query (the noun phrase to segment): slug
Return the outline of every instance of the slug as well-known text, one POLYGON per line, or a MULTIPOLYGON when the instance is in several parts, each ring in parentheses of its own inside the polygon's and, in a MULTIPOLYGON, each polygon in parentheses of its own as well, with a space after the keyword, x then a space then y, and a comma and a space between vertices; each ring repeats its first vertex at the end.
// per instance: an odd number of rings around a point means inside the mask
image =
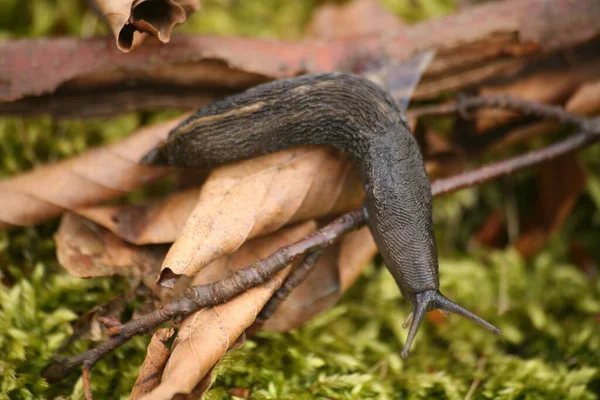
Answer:
POLYGON ((212 103, 202 108, 170 132, 167 140, 144 156, 141 163, 151 165, 196 166, 209 167, 250 158, 295 146, 308 145, 328 145, 336 147, 351 156, 359 170, 366 194, 364 205, 367 216, 367 223, 388 269, 393 276, 402 294, 411 304, 412 311, 404 325, 411 324, 406 343, 401 353, 402 358, 407 357, 412 343, 426 312, 438 309, 464 316, 499 336, 501 330, 443 296, 439 290, 437 250, 433 230, 431 189, 420 150, 400 107, 385 90, 365 78, 346 73, 327 73, 300 76, 259 85, 244 92, 212 103))

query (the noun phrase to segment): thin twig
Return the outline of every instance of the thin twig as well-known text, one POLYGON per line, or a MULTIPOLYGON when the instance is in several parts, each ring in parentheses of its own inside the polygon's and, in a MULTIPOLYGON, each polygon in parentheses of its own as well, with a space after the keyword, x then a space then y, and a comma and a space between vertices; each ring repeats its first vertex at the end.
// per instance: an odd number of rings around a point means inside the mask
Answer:
POLYGON ((586 119, 565 110, 561 107, 544 104, 538 102, 525 100, 504 95, 483 95, 479 96, 459 96, 456 102, 419 108, 408 111, 408 116, 412 118, 420 118, 424 116, 460 113, 463 113, 471 109, 482 108, 498 108, 516 111, 524 115, 534 116, 547 119, 552 119, 564 124, 572 125, 582 130, 588 131, 592 129, 592 125, 586 119))
POLYGON ((188 289, 182 297, 173 300, 163 305, 158 309, 146 315, 122 325, 119 333, 92 349, 78 355, 67 357, 59 357, 44 371, 43 376, 50 381, 58 381, 69 375, 76 368, 83 365, 91 368, 95 363, 134 336, 146 333, 174 318, 186 316, 201 308, 221 304, 235 297, 250 288, 265 282, 292 262, 308 252, 323 249, 345 234, 364 224, 366 217, 360 208, 344 215, 300 241, 281 248, 267 257, 246 268, 237 271, 229 277, 211 284, 195 286, 188 289))
MULTIPOLYGON (((59 358, 43 372, 44 377, 51 381, 58 381, 70 374, 76 368, 83 365, 85 373, 99 360, 134 336, 145 333, 176 317, 184 317, 203 307, 213 306, 227 301, 253 286, 266 282, 270 277, 298 258, 310 252, 324 249, 345 234, 364 225, 367 219, 361 208, 344 215, 302 240, 282 248, 251 266, 238 271, 230 277, 212 284, 196 286, 188 289, 183 296, 165 304, 153 312, 122 325, 119 333, 96 347, 84 353, 70 357, 59 358)), ((453 177, 438 180, 432 183, 432 195, 437 196, 492 180, 538 164, 542 162, 565 154, 600 140, 600 118, 588 120, 572 115, 562 119, 586 130, 579 132, 563 140, 545 148, 499 162, 453 177)), ((536 104, 537 115, 558 116, 554 107, 536 104)), ((518 109, 527 102, 507 100, 493 103, 501 107, 518 109)), ((474 103, 478 106, 489 105, 488 100, 474 103)))
POLYGON ((315 268, 323 250, 318 250, 307 254, 303 262, 290 273, 278 291, 270 298, 261 311, 256 319, 256 323, 262 324, 272 316, 280 305, 291 293, 295 289, 306 279, 315 268))
POLYGON ((595 125, 589 124, 594 130, 579 132, 549 146, 518 156, 509 159, 486 165, 475 170, 447 178, 435 180, 432 184, 432 192, 433 196, 437 196, 493 180, 499 177, 513 173, 539 164, 566 154, 589 145, 600 140, 600 119, 596 119, 595 125))
POLYGON ((82 379, 84 391, 85 400, 93 400, 93 395, 91 387, 91 368, 85 367, 82 370, 82 379))
POLYGON ((73 325, 73 333, 61 345, 55 353, 59 354, 66 350, 71 344, 80 339, 92 329, 91 326, 94 320, 102 323, 104 317, 119 315, 129 303, 139 295, 142 295, 146 300, 153 295, 143 284, 140 284, 124 295, 118 295, 105 303, 94 307, 82 315, 73 325))

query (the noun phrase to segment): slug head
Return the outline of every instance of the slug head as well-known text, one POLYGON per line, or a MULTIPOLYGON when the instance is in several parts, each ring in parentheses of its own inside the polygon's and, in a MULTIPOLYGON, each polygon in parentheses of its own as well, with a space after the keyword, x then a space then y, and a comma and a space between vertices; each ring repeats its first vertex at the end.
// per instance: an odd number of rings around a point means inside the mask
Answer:
POLYGON ((407 319, 403 324, 404 329, 410 324, 410 328, 406 343, 401 353, 401 358, 407 358, 413 341, 426 313, 426 312, 438 309, 446 312, 460 315, 482 326, 496 335, 500 335, 501 331, 493 325, 448 299, 436 290, 428 290, 412 295, 411 301, 413 304, 413 310, 409 315, 407 319))

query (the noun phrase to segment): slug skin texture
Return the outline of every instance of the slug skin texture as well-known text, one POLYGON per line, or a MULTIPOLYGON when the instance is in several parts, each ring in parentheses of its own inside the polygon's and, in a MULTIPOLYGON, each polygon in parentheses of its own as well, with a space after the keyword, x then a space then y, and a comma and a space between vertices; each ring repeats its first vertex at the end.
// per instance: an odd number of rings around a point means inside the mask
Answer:
POLYGON ((390 95, 375 83, 356 75, 340 73, 308 75, 267 83, 230 97, 208 104, 173 130, 165 142, 148 153, 142 160, 143 164, 209 167, 255 157, 291 147, 306 145, 331 145, 349 154, 359 169, 366 194, 365 203, 368 224, 388 269, 395 279, 404 297, 410 301, 413 310, 404 325, 410 325, 407 341, 401 353, 402 357, 407 357, 412 343, 426 312, 438 309, 464 316, 499 336, 500 330, 481 318, 449 300, 439 292, 437 250, 433 230, 431 189, 419 147, 409 129, 402 110, 390 95))

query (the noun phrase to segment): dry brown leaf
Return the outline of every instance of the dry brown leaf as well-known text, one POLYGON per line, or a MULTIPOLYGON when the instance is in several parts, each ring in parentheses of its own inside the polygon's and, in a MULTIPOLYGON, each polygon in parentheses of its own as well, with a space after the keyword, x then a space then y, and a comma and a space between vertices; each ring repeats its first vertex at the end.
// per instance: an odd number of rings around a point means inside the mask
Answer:
POLYGON ((213 380, 214 370, 214 366, 200 381, 196 386, 191 392, 190 394, 186 395, 179 395, 174 397, 173 400, 201 400, 205 392, 211 387, 213 380))
POLYGON ((140 372, 134 386, 129 400, 134 400, 138 399, 152 390, 160 383, 160 379, 170 354, 169 348, 167 348, 165 343, 172 337, 175 332, 173 328, 159 328, 153 335, 147 350, 147 355, 141 367, 140 372))
POLYGON ((128 52, 140 45, 148 35, 156 36, 163 43, 169 42, 172 29, 177 24, 183 23, 189 14, 200 9, 199 0, 88 0, 106 20, 116 40, 117 47, 124 52, 128 52))
POLYGON ((33 225, 55 216, 65 211, 115 198, 142 186, 150 181, 165 175, 170 169, 144 166, 138 164, 139 159, 148 151, 166 138, 168 132, 185 117, 181 117, 171 121, 142 128, 118 143, 90 150, 80 156, 54 164, 41 167, 30 172, 0 181, 0 229, 13 225, 22 226, 33 225))
POLYGON ((581 115, 592 115, 596 113, 600 110, 600 79, 583 84, 569 100, 567 103, 565 108, 569 111, 575 112, 581 115))
MULTIPOLYGON (((150 393, 142 398, 146 400, 171 399, 178 394, 189 394, 203 378, 232 346, 243 333, 245 329, 251 325, 266 302, 280 286, 289 271, 288 267, 273 277, 269 282, 249 290, 227 303, 216 307, 203 309, 186 318, 182 324, 172 348, 171 355, 164 371, 161 383, 150 393)), ((194 278, 194 284, 206 284, 222 278, 230 272, 247 266, 271 253, 281 247, 299 240, 316 230, 315 222, 307 222, 300 225, 284 229, 265 237, 254 239, 232 255, 220 259, 211 264, 194 278)))
MULTIPOLYGON (((514 244, 515 248, 525 257, 531 257, 540 251, 548 242, 552 235, 560 229, 574 206, 579 196, 585 188, 586 175, 581 168, 575 154, 570 154, 545 163, 541 167, 538 176, 538 183, 537 200, 532 211, 521 219, 523 230, 514 244)), ((502 213, 496 211, 490 214, 473 239, 479 243, 488 246, 499 246, 507 228, 502 213)))
MULTIPOLYGON (((223 187, 222 183, 228 179, 237 191, 252 190, 253 183, 258 182, 258 186, 274 186, 265 195, 265 205, 256 204, 254 211, 262 221, 252 232, 252 236, 270 232, 281 226, 305 219, 316 218, 329 214, 339 213, 360 205, 362 194, 361 183, 348 162, 331 149, 313 147, 294 149, 244 162, 215 170, 202 190, 211 192, 201 197, 202 204, 198 204, 200 189, 191 189, 173 194, 164 199, 152 201, 143 205, 86 207, 75 210, 79 214, 103 226, 129 242, 137 244, 168 243, 176 240, 195 207, 207 212, 208 195, 217 195, 221 199, 232 195, 230 186, 223 187), (276 211, 262 210, 275 202, 276 211), (244 173, 251 175, 244 181, 244 173), (295 181, 288 181, 288 177, 294 177, 295 181), (267 196, 275 198, 266 201, 267 196), (219 192, 218 187, 222 187, 223 192, 219 192)), ((239 212, 240 206, 230 198, 228 203, 219 204, 221 211, 231 206, 233 212, 239 212)), ((245 207, 252 203, 244 203, 245 207)))
POLYGON ((125 242, 106 229, 84 218, 68 212, 63 217, 59 228, 55 236, 58 262, 73 276, 83 278, 102 277, 116 275, 135 277, 142 280, 144 284, 157 295, 162 291, 156 286, 155 279, 166 252, 166 246, 151 246, 141 247, 132 245, 125 242))
POLYGON ((307 33, 309 37, 316 37, 320 39, 325 39, 344 38, 386 33, 397 31, 403 27, 401 20, 383 8, 379 2, 375 0, 358 0, 345 4, 326 3, 317 9, 307 29, 307 33))
MULTIPOLYGON (((297 74, 344 70, 352 67, 355 60, 365 57, 379 59, 383 54, 396 63, 423 49, 438 49, 439 53, 416 93, 418 97, 439 98, 441 90, 457 90, 480 83, 505 71, 507 67, 518 65, 536 55, 552 50, 569 49, 599 35, 600 3, 590 0, 554 0, 551 7, 547 7, 547 0, 508 0, 474 7, 457 14, 412 25, 378 38, 368 37, 347 40, 290 42, 195 35, 174 37, 169 46, 151 42, 124 58, 106 38, 81 39, 65 38, 11 41, 0 43, 0 57, 4 60, 0 97, 2 101, 24 100, 16 103, 0 103, 0 113, 34 113, 63 112, 67 101, 70 115, 92 109, 93 100, 89 94, 98 95, 97 87, 91 81, 86 90, 71 91, 65 90, 72 81, 119 72, 119 82, 111 83, 110 88, 119 92, 112 99, 112 112, 120 112, 123 108, 188 106, 199 97, 214 97, 215 90, 221 93, 229 83, 224 77, 236 75, 246 81, 244 88, 269 79, 289 77, 297 74), (208 64, 218 64, 221 78, 178 86, 182 77, 208 64), (60 93, 51 96, 33 97, 54 92, 60 86, 60 93), (53 65, 51 71, 40 72, 44 65, 53 65), (152 75, 151 80, 137 78, 152 75), (153 84, 157 79, 163 80, 160 85, 153 84), (184 73, 177 68, 185 64, 184 73)), ((100 108, 106 112, 106 103, 100 108)))
POLYGON ((161 276, 163 285, 168 286, 173 283, 173 274, 192 276, 209 263, 236 250, 248 239, 275 231, 288 223, 345 211, 360 205, 363 195, 360 182, 349 161, 336 150, 326 147, 309 146, 291 149, 215 169, 201 190, 199 201, 177 240, 171 248, 163 265, 161 276))
POLYGON ((538 177, 538 200, 531 216, 524 221, 525 229, 515 244, 516 249, 525 257, 529 257, 537 253, 547 242, 553 233, 557 232, 565 221, 579 196, 585 188, 586 176, 579 163, 575 154, 570 154, 543 164, 538 177))
POLYGON ((364 227, 359 230, 346 235, 339 244, 327 248, 319 260, 315 269, 301 285, 297 287, 280 306, 272 317, 264 323, 264 329, 281 332, 290 330, 299 327, 319 313, 329 308, 339 301, 342 295, 356 280, 366 265, 377 253, 377 248, 368 228, 364 227))
POLYGON ((103 226, 128 242, 140 245, 144 244, 167 243, 174 242, 179 235, 187 219, 191 214, 198 201, 200 189, 189 189, 171 195, 164 199, 151 201, 143 205, 108 206, 88 207, 75 210, 77 214, 85 217, 103 226))
POLYGON ((477 232, 473 237, 474 241, 482 245, 490 247, 498 246, 500 244, 500 240, 506 231, 506 228, 504 220, 504 216, 500 211, 496 210, 489 215, 480 227, 477 232))
POLYGON ((579 266, 582 271, 592 280, 597 279, 598 273, 600 269, 598 260, 591 254, 591 249, 587 248, 576 240, 573 238, 569 244, 569 252, 570 258, 575 264, 579 266))

